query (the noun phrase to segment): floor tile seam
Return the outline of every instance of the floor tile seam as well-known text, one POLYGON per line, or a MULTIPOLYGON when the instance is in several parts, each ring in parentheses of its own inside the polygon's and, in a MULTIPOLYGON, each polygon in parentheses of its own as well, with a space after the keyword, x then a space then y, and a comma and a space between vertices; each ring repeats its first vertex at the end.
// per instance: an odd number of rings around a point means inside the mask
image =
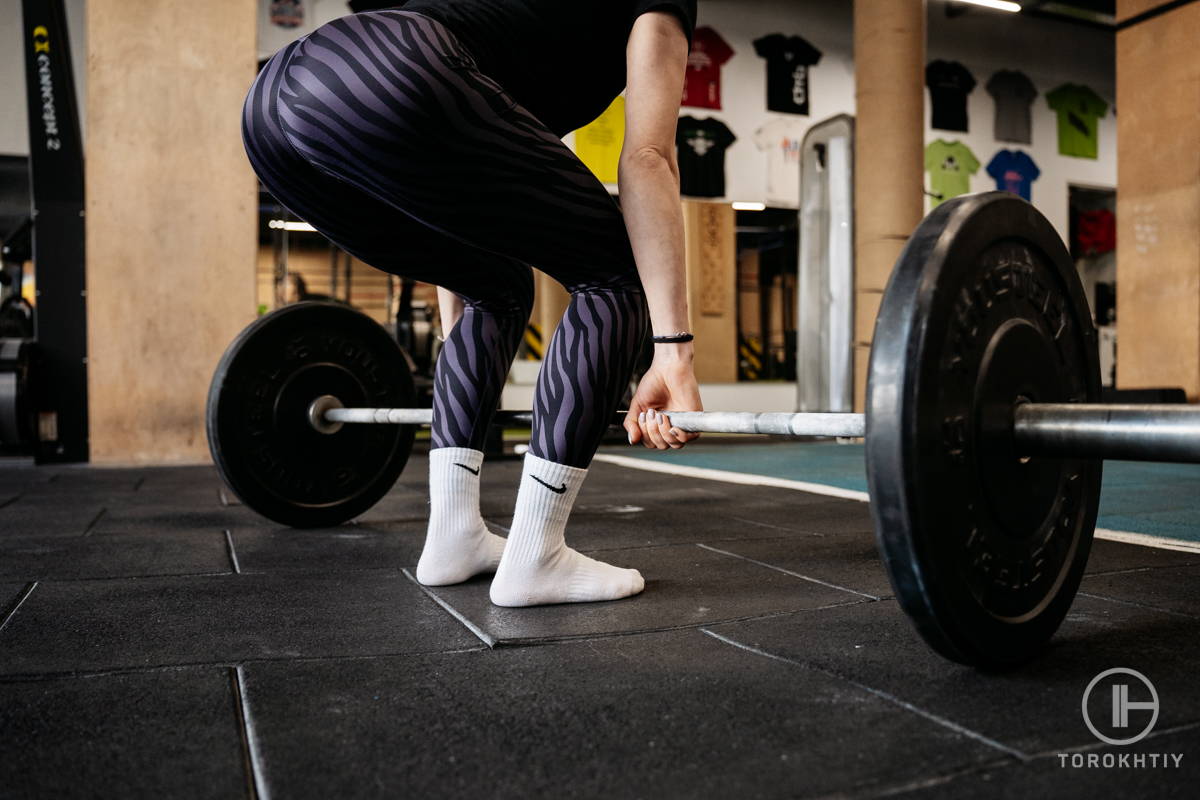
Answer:
POLYGON ((20 500, 23 496, 23 493, 18 493, 0 503, 0 509, 4 509, 20 500))
POLYGON ((1080 591, 1077 596, 1148 610, 1179 617, 1194 620, 1200 619, 1200 615, 1185 613, 1149 604, 1143 603, 1080 591))
POLYGON ((812 664, 781 656, 740 642, 709 630, 702 629, 702 632, 733 647, 744 650, 752 654, 825 675, 855 687, 891 704, 923 718, 938 725, 1004 753, 1016 760, 1024 762, 1030 759, 1029 755, 1017 749, 935 713, 922 708, 886 691, 868 685, 835 671, 812 664))
POLYGON ((437 595, 429 588, 420 583, 409 569, 405 568, 400 571, 413 584, 447 613, 489 648, 494 648, 498 641, 489 635, 467 617, 456 609, 447 601, 437 595))
POLYGON ((884 598, 855 590, 815 578, 762 561, 710 546, 703 543, 697 543, 697 547, 742 560, 823 586, 865 598, 870 601, 876 602, 884 598))
POLYGON ((848 793, 836 793, 816 796, 813 800, 845 800, 851 798, 864 800, 889 797, 901 794, 933 788, 944 785, 960 778, 983 773, 993 769, 1018 766, 1023 763, 1011 757, 1006 756, 973 764, 924 778, 915 779, 901 783, 880 784, 855 787, 848 793))
POLYGON ((873 602, 866 600, 856 600, 843 603, 837 603, 805 609, 795 609, 687 624, 622 631, 614 631, 556 636, 518 638, 512 639, 496 639, 495 649, 509 649, 541 646, 566 643, 652 635, 682 631, 697 630, 703 631, 706 626, 726 625, 775 619, 782 617, 850 607, 873 602))
MULTIPOLYGON (((1083 753, 1115 747, 1113 745, 1097 740, 1097 741, 1071 747, 1039 751, 1031 755, 1031 760, 1043 760, 1052 759, 1061 754, 1083 753)), ((1164 736, 1200 728, 1200 719, 1182 723, 1166 728, 1156 728, 1140 739, 1138 743, 1164 736)))
POLYGON ((85 536, 90 536, 101 519, 103 518, 107 511, 107 506, 102 506, 95 516, 91 520, 85 528, 82 535, 85 536))
POLYGON ((239 723, 243 765, 247 786, 247 795, 253 800, 267 800, 269 796, 265 782, 265 776, 262 769, 260 748, 253 721, 250 715, 246 693, 244 674, 240 665, 229 669, 239 723))
POLYGON ((36 581, 27 582, 21 595, 11 605, 0 619, 0 635, 5 629, 40 583, 36 581))
POLYGON ((492 648, 480 645, 438 650, 425 650, 368 654, 296 656, 273 658, 252 658, 206 662, 189 662, 78 671, 0 674, 0 686, 66 680, 78 680, 129 675, 148 675, 162 672, 200 670, 226 670, 238 667, 255 667, 260 665, 299 664, 330 662, 368 661, 379 660, 439 656, 448 656, 479 652, 488 652, 492 648))
POLYGON ((53 577, 53 570, 49 570, 43 578, 39 579, 38 583, 56 584, 103 583, 126 580, 133 581, 140 581, 156 579, 177 578, 227 577, 239 574, 230 571, 141 574, 87 577, 59 578, 53 577))
POLYGON ((241 570, 235 547, 232 536, 231 529, 226 528, 223 531, 226 548, 226 553, 235 574, 241 574, 241 570))
POLYGON ((1083 575, 1084 580, 1091 578, 1149 572, 1158 572, 1166 570, 1181 569, 1200 566, 1200 561, 1196 561, 1184 564, 1166 565, 1154 565, 1107 570, 1092 572, 1087 572, 1083 575))

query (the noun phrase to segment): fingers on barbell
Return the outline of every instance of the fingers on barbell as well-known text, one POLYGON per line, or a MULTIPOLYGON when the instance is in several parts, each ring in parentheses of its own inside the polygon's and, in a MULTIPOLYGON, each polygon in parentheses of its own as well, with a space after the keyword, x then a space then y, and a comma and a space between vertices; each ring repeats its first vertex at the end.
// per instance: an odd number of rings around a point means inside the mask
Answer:
POLYGON ((658 414, 657 417, 661 434, 664 440, 671 449, 678 449, 682 447, 687 440, 680 438, 678 429, 672 427, 669 417, 664 414, 658 414))
POLYGON ((663 450, 669 447, 662 434, 661 421, 660 416, 656 410, 651 409, 638 416, 644 434, 647 447, 663 450))

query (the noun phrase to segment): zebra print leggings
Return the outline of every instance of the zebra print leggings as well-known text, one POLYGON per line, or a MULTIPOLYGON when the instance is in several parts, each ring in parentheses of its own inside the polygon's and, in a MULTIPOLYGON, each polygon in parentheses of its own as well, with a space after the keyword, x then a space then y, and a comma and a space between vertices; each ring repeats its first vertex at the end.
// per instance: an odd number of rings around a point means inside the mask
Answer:
POLYGON ((576 467, 587 467, 626 387, 648 323, 644 298, 621 213, 600 183, 552 132, 486 75, 449 30, 427 17, 404 11, 374 11, 333 20, 275 54, 256 78, 243 109, 243 139, 250 161, 266 188, 285 206, 347 252, 384 271, 446 287, 464 299, 465 315, 449 334, 435 370, 432 446, 481 448, 533 304, 532 264, 570 290, 571 302, 549 346, 536 386, 531 452, 544 459, 576 467))

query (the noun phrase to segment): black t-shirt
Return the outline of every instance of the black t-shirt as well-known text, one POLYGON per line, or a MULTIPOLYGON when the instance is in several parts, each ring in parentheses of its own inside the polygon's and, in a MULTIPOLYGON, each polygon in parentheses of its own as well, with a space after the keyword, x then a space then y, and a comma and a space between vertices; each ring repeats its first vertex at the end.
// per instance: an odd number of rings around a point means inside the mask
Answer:
POLYGON ((722 197, 725 193, 725 177, 724 162, 726 149, 737 139, 728 127, 718 120, 711 118, 697 119, 690 116, 681 116, 678 121, 676 138, 682 195, 697 197, 722 197))
POLYGON ((767 110, 779 112, 805 115, 809 114, 809 67, 818 63, 823 53, 798 36, 787 37, 779 33, 773 33, 755 40, 753 44, 757 55, 767 60, 767 110))
POLYGON ((926 85, 929 89, 932 109, 931 127, 938 129, 964 132, 968 130, 967 95, 974 89, 976 82, 970 72, 960 63, 935 60, 926 67, 926 85))
POLYGON ((648 11, 667 11, 677 15, 690 42, 696 19, 696 0, 411 0, 400 5, 404 10, 419 13, 441 22, 457 36, 475 59, 481 71, 498 82, 520 104, 560 136, 597 118, 626 86, 626 44, 635 19, 648 11))

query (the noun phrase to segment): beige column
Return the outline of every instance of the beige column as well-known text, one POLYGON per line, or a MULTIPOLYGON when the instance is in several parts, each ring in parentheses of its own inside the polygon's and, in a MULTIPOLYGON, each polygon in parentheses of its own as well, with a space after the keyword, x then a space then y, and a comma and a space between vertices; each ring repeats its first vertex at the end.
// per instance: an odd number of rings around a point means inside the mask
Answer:
POLYGON ((731 383, 737 381, 737 310, 736 213, 730 204, 703 201, 683 200, 683 213, 687 288, 690 329, 696 338, 694 366, 697 379, 704 383, 731 383))
POLYGON ((855 159, 855 250, 856 286, 855 409, 863 410, 867 365, 873 327, 883 290, 898 255, 923 214, 924 84, 925 50, 925 4, 923 0, 854 0, 854 45, 856 96, 855 159))
POLYGON ((257 4, 243 0, 212 0, 200 5, 164 0, 87 0, 87 18, 87 273, 91 458, 96 463, 179 463, 208 461, 204 424, 205 394, 222 349, 255 315, 256 183, 242 149, 239 124, 242 101, 255 75, 257 4))
MULTIPOLYGON (((1118 388, 1183 387, 1192 402, 1200 401, 1200 151, 1195 144, 1200 138, 1200 60, 1195 52, 1200 38, 1200 3, 1184 5, 1128 26, 1117 33, 1118 186, 1117 201, 1117 382, 1118 388)), ((1117 0, 1118 21, 1124 21, 1167 4, 1145 0, 1117 0)))
POLYGON ((534 286, 535 290, 534 305, 530 321, 540 340, 541 353, 543 357, 549 346, 550 340, 559 323, 570 301, 570 295, 562 285, 545 273, 535 270, 534 275, 535 279, 534 286))

